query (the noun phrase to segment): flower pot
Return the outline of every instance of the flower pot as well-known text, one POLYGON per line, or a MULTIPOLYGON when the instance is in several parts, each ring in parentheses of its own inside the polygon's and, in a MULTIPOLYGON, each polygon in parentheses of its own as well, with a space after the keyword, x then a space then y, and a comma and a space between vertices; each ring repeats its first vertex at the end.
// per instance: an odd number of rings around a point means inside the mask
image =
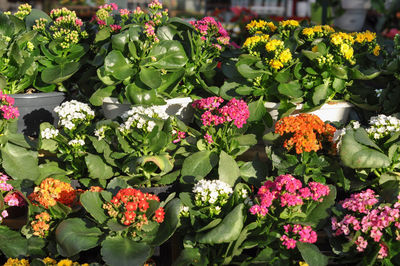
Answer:
POLYGON ((27 218, 28 208, 25 206, 21 207, 14 206, 7 208, 8 216, 8 217, 3 219, 1 223, 1 224, 6 226, 12 229, 17 230, 21 229, 27 222, 28 216, 27 218))
POLYGON ((363 27, 367 12, 371 7, 371 0, 354 0, 350 1, 346 0, 341 0, 341 6, 345 11, 340 17, 336 18, 334 24, 338 27, 344 30, 351 31, 360 31, 363 27))
MULTIPOLYGON (((323 121, 327 121, 345 123, 347 122, 350 112, 353 106, 351 103, 341 101, 339 102, 331 102, 323 104, 320 109, 312 111, 307 113, 313 114, 319 116, 323 121)), ((277 121, 278 115, 278 111, 279 103, 271 102, 265 102, 264 105, 274 121, 277 121)), ((298 104, 293 114, 299 114, 303 104, 298 104)))
POLYGON ((65 98, 65 94, 61 92, 50 92, 48 93, 19 94, 11 94, 9 95, 15 99, 15 106, 18 107, 20 115, 17 123, 18 125, 18 132, 28 136, 35 137, 39 137, 39 127, 42 122, 48 122, 54 125, 58 124, 58 115, 54 112, 54 108, 58 106, 62 103, 65 98))
MULTIPOLYGON (((166 100, 166 105, 159 106, 169 115, 175 115, 181 120, 186 123, 190 123, 193 119, 193 110, 190 104, 193 100, 189 97, 182 98, 175 98, 166 100)), ((125 112, 129 110, 133 106, 130 104, 123 104, 119 102, 117 98, 109 97, 104 98, 102 108, 104 116, 108 119, 113 119, 121 115, 125 112)))
POLYGON ((350 0, 352 1, 346 0, 341 0, 341 5, 343 9, 370 9, 371 7, 371 1, 369 0, 350 0))

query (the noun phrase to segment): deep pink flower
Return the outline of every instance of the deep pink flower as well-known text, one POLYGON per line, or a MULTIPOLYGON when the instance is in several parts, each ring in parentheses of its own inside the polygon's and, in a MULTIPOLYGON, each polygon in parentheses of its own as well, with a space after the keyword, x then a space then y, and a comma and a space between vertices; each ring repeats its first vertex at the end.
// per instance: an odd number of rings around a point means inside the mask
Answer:
POLYGON ((214 142, 211 135, 207 133, 204 135, 204 138, 207 142, 208 143, 210 144, 214 142))

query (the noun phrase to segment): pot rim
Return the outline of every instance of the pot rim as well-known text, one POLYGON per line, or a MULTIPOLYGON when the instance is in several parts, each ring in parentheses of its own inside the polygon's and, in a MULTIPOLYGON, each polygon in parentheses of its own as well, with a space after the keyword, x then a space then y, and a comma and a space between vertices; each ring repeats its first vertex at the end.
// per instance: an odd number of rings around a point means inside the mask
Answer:
POLYGON ((63 92, 36 92, 38 93, 26 94, 21 94, 23 93, 15 94, 8 94, 9 96, 13 98, 26 99, 42 98, 61 97, 65 97, 65 93, 63 92))

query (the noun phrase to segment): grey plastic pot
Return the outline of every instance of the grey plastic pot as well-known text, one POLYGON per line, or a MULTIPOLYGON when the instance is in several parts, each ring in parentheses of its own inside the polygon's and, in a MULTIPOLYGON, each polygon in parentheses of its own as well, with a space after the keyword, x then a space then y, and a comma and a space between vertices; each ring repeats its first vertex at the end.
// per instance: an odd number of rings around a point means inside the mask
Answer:
POLYGON ((17 106, 19 110, 20 115, 18 121, 18 132, 23 134, 27 136, 35 137, 39 137, 39 127, 42 122, 48 122, 54 125, 58 124, 58 115, 54 112, 54 108, 58 106, 63 102, 65 98, 65 94, 61 92, 50 92, 48 93, 18 94, 9 95, 15 99, 15 106, 17 106))

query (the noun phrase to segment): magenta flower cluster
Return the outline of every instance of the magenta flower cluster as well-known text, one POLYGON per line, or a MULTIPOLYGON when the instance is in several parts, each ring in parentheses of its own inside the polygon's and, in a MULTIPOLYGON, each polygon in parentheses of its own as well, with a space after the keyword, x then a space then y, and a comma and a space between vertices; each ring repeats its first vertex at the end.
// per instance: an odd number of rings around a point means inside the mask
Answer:
POLYGON ((2 116, 2 118, 7 120, 14 119, 18 117, 19 117, 19 112, 18 108, 14 106, 15 101, 14 98, 13 98, 6 94, 3 94, 1 90, 0 93, 0 98, 1 100, 0 109, 2 116))
POLYGON ((367 190, 354 194, 349 198, 340 203, 344 209, 351 212, 347 214, 339 221, 336 217, 332 217, 331 222, 333 233, 337 236, 343 235, 349 238, 356 233, 361 234, 354 242, 356 246, 357 251, 362 252, 369 246, 374 244, 374 242, 379 244, 378 258, 385 258, 388 254, 388 247, 385 242, 385 238, 388 241, 393 240, 400 241, 400 194, 398 197, 398 201, 391 206, 386 204, 384 205, 377 205, 379 201, 378 197, 373 190, 367 188, 367 190))
POLYGON ((312 226, 303 226, 299 224, 293 224, 295 225, 288 224, 283 226, 285 232, 280 239, 282 241, 282 245, 283 245, 288 249, 294 249, 296 246, 297 241, 299 241, 305 243, 315 243, 317 240, 317 233, 310 227, 312 226))
POLYGON ((174 131, 172 137, 173 137, 173 141, 171 141, 175 144, 178 143, 182 140, 186 138, 186 132, 180 131, 174 131))
POLYGON ((330 191, 329 187, 317 182, 309 182, 307 187, 303 187, 302 182, 291 175, 289 174, 279 176, 273 181, 268 180, 260 188, 257 193, 260 204, 253 205, 250 209, 251 214, 263 217, 268 213, 270 207, 275 203, 275 206, 286 207, 299 206, 311 201, 322 202, 325 196, 329 195, 330 191))
MULTIPOLYGON (((4 203, 0 203, 3 207, 5 202, 6 207, 9 206, 23 206, 25 205, 25 201, 22 196, 19 193, 11 191, 14 189, 12 185, 6 182, 9 181, 9 177, 6 175, 2 173, 0 173, 0 193, 6 192, 6 194, 3 198, 4 203)), ((7 210, 3 210, 0 215, 0 224, 2 220, 8 216, 8 214, 7 210)))
POLYGON ((210 39, 208 40, 212 40, 215 38, 218 43, 222 45, 228 45, 230 40, 228 33, 223 27, 221 23, 217 21, 212 17, 204 17, 203 19, 196 21, 192 21, 190 22, 195 28, 203 37, 202 39, 205 40, 210 39))
POLYGON ((241 128, 245 125, 250 114, 246 102, 242 100, 238 100, 234 98, 230 100, 227 104, 222 107, 221 108, 221 104, 225 101, 220 97, 210 97, 194 101, 192 105, 193 108, 204 111, 204 112, 201 116, 202 124, 207 127, 208 126, 217 126, 226 123, 232 122, 237 128, 241 128))

